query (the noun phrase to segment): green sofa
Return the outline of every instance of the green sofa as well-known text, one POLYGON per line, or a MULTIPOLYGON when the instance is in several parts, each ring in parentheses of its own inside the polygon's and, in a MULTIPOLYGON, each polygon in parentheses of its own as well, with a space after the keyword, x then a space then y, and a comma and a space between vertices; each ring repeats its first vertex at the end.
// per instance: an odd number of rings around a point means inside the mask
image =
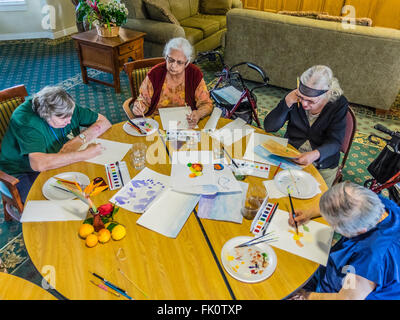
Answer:
MULTIPOLYGON (((128 21, 123 27, 128 28, 146 33, 144 44, 144 55, 146 58, 151 57, 161 56, 165 45, 169 39, 176 37, 184 37, 188 39, 194 47, 196 52, 206 51, 214 49, 221 45, 221 40, 226 31, 226 14, 204 14, 203 5, 204 1, 209 2, 211 6, 215 0, 161 0, 153 1, 166 7, 178 22, 177 24, 155 20, 151 19, 147 8, 145 4, 142 0, 123 0, 129 11, 128 21)), ((232 0, 232 8, 241 8, 242 4, 240 0, 232 0)))
MULTIPOLYGON (((313 65, 320 64, 329 65, 342 86, 345 95, 350 102, 380 109, 388 110, 395 100, 400 88, 400 30, 378 27, 371 27, 354 25, 350 28, 340 23, 244 9, 232 9, 227 14, 227 27, 225 53, 225 61, 229 65, 244 61, 252 62, 262 67, 270 78, 270 84, 289 89, 296 87, 296 79, 304 71, 313 65)), ((242 75, 251 80, 258 81, 259 77, 255 72, 248 68, 241 70, 242 75)))

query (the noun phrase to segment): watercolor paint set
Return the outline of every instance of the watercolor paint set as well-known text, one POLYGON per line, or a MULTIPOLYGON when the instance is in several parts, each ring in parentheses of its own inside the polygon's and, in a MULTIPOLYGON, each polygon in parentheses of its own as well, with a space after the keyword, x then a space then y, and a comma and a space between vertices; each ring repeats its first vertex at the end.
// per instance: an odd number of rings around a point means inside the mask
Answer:
POLYGON ((116 161, 118 162, 107 164, 105 166, 108 183, 109 189, 112 190, 118 189, 122 187, 131 180, 127 166, 125 161, 116 161))
POLYGON ((235 163, 237 164, 239 168, 234 168, 235 170, 239 170, 243 175, 247 175, 268 179, 269 177, 270 169, 270 165, 261 163, 258 163, 250 161, 239 159, 234 159, 235 163))
POLYGON ((185 142, 189 140, 193 140, 195 142, 200 142, 201 135, 200 131, 190 130, 170 130, 166 131, 166 136, 167 140, 172 141, 180 141, 185 142))
POLYGON ((278 203, 272 203, 268 202, 268 196, 264 201, 256 215, 252 223, 250 230, 254 235, 259 236, 264 234, 272 218, 278 207, 278 203))

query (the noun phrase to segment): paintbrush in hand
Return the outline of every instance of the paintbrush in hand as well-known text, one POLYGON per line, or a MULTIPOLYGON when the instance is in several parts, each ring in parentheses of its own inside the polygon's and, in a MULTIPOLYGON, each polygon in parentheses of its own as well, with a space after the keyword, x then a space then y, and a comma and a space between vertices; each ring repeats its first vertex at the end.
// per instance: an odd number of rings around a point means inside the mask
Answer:
POLYGON ((296 229, 296 233, 298 236, 298 226, 296 221, 295 218, 296 217, 295 212, 293 205, 291 196, 289 188, 287 188, 290 204, 292 212, 292 217, 294 221, 296 229))

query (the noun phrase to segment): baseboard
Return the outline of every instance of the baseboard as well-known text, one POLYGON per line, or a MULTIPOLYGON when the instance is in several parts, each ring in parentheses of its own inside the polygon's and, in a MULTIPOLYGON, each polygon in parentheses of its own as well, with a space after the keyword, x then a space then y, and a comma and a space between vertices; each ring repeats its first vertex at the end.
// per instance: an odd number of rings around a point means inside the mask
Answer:
POLYGON ((39 32, 25 33, 14 33, 0 34, 0 41, 12 40, 33 39, 42 38, 57 39, 74 33, 78 32, 77 27, 73 26, 68 28, 52 33, 54 32, 48 31, 39 32))

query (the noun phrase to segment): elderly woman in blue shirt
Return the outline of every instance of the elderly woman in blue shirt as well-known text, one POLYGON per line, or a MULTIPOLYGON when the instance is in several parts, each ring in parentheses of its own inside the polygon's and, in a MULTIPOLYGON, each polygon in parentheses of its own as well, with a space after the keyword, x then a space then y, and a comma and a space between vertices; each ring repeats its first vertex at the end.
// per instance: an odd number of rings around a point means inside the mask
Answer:
MULTIPOLYGON (((370 190, 359 185, 348 182, 344 182, 334 186, 323 195, 320 200, 320 211, 296 212, 295 220, 299 224, 305 223, 309 219, 321 215, 336 231, 342 235, 341 239, 332 247, 326 268, 321 265, 311 280, 290 299, 329 300, 381 300, 400 299, 400 207, 392 201, 377 195, 370 190)), ((289 224, 293 225, 293 219, 289 218, 289 224)))

